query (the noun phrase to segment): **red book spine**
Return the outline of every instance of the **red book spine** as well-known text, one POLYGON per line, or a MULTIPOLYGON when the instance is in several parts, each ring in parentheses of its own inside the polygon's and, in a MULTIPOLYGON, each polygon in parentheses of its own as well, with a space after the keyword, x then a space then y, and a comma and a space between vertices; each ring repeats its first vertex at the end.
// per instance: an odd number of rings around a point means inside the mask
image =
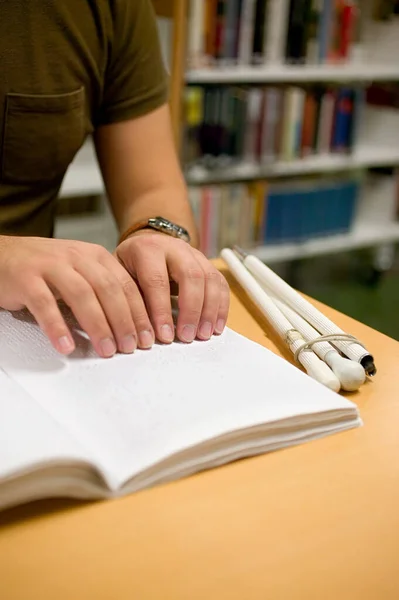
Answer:
POLYGON ((351 45, 353 41, 356 18, 356 9, 355 5, 351 2, 346 2, 342 10, 342 27, 341 34, 340 55, 343 60, 348 60, 350 53, 351 45))
POLYGON ((216 25, 215 34, 215 58, 220 59, 222 55, 223 50, 223 46, 225 25, 225 0, 218 0, 217 5, 216 25))
POLYGON ((330 47, 328 53, 328 62, 333 63, 337 63, 340 59, 340 51, 342 31, 342 14, 343 0, 332 0, 334 3, 332 14, 331 35, 330 47))

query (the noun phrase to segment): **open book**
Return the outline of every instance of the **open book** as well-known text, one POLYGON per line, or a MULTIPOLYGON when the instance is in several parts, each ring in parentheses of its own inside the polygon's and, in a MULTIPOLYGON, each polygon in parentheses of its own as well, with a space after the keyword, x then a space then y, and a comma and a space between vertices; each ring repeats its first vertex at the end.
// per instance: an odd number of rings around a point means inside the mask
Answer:
POLYGON ((148 486, 175 479, 240 458, 286 447, 362 424, 357 409, 353 403, 323 387, 296 368, 266 349, 229 330, 207 342, 195 342, 190 345, 175 343, 170 346, 156 345, 151 351, 139 351, 129 356, 119 355, 107 360, 96 357, 85 334, 74 324, 74 335, 78 348, 70 358, 62 357, 55 352, 32 318, 26 312, 12 313, 0 310, 0 509, 39 498, 56 496, 94 499, 126 494, 148 486))

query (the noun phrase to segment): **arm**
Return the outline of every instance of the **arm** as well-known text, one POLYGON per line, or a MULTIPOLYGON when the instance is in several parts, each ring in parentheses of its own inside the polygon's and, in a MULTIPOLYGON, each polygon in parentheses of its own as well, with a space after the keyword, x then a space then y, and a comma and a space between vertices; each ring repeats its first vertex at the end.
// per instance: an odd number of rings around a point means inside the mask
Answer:
POLYGON ((97 130, 95 138, 97 152, 107 191, 114 215, 121 233, 137 222, 151 217, 162 216, 186 228, 190 233, 193 247, 198 247, 198 237, 191 209, 187 197, 187 191, 174 146, 168 106, 166 104, 142 117, 102 126, 97 130))
POLYGON ((105 81, 101 107, 96 117, 96 148, 110 202, 121 233, 141 221, 152 217, 161 216, 184 227, 192 236, 192 245, 164 234, 145 229, 133 234, 116 248, 115 256, 139 285, 152 326, 152 330, 142 331, 146 326, 139 317, 135 319, 137 331, 145 333, 148 340, 155 338, 163 342, 172 342, 175 334, 171 308, 171 280, 178 284, 179 314, 175 332, 181 341, 190 342, 195 338, 209 339, 213 333, 221 333, 226 323, 229 304, 229 291, 226 281, 210 262, 196 249, 198 238, 183 179, 174 147, 167 101, 167 78, 161 56, 155 20, 149 0, 115 0, 114 35, 105 81))
MULTIPOLYGON (((96 143, 99 160, 112 207, 121 232, 143 219, 158 216, 163 216, 186 228, 193 238, 193 246, 197 246, 197 235, 183 180, 174 150, 167 106, 163 106, 142 117, 100 127, 96 136, 96 143)), ((176 332, 180 341, 191 342, 194 338, 209 339, 213 333, 221 333, 226 323, 229 304, 229 294, 227 284, 222 276, 200 252, 181 240, 149 230, 142 230, 132 235, 118 246, 116 255, 125 268, 138 283, 147 307, 155 335, 161 341, 169 343, 175 338, 170 298, 170 281, 177 283, 179 291, 179 313, 176 332)))

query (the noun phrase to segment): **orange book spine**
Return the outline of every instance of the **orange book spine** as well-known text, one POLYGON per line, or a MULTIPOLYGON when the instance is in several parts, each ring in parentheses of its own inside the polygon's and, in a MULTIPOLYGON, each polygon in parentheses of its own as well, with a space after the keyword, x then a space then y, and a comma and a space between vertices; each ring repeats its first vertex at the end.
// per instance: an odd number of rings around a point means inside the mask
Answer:
POLYGON ((263 241, 263 234, 264 226, 266 215, 266 204, 265 200, 267 185, 265 181, 258 181, 254 183, 254 195, 256 206, 254 213, 255 213, 254 234, 254 244, 261 244, 263 241))
POLYGON ((218 0, 206 0, 205 23, 205 51, 207 58, 209 62, 213 62, 215 58, 216 52, 216 38, 217 16, 217 4, 218 0))
POLYGON ((301 155, 305 157, 312 153, 315 133, 316 122, 317 104, 315 96, 312 92, 307 92, 305 100, 303 123, 301 145, 301 155))
POLYGON ((201 207, 200 230, 199 234, 200 238, 200 250, 206 255, 208 254, 210 247, 210 222, 211 194, 211 189, 205 186, 202 190, 201 207))

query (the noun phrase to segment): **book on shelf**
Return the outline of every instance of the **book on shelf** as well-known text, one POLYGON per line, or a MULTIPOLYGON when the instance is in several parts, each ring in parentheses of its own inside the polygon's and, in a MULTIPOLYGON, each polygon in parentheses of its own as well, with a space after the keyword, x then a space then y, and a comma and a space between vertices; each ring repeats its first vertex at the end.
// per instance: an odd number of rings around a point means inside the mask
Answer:
POLYGON ((0 311, 0 370, 0 418, 3 425, 0 429, 0 509, 42 498, 59 496, 86 499, 111 498, 176 479, 238 459, 298 444, 361 425, 361 420, 356 405, 318 383, 292 365, 263 347, 229 330, 207 342, 194 342, 191 346, 177 343, 167 346, 157 345, 150 351, 138 351, 133 355, 118 355, 108 361, 95 356, 86 336, 65 312, 78 346, 71 357, 60 356, 53 349, 29 314, 0 311))
POLYGON ((200 248, 209 257, 216 257, 222 248, 236 244, 246 248, 271 245, 300 244, 313 239, 347 233, 351 230, 355 217, 362 181, 361 174, 347 176, 302 178, 279 182, 254 181, 249 184, 238 183, 223 185, 197 186, 189 187, 189 198, 200 234, 200 248))
POLYGON ((350 153, 355 146, 358 120, 364 101, 364 92, 362 88, 318 86, 288 86, 247 87, 241 86, 187 86, 185 93, 184 155, 186 168, 200 164, 209 169, 222 167, 237 163, 268 164, 278 161, 293 161, 313 155, 333 153, 350 153))
POLYGON ((373 0, 373 19, 380 21, 386 21, 391 20, 394 16, 399 14, 399 5, 397 0, 373 0))
MULTIPOLYGON (((190 67, 239 65, 316 64, 333 64, 350 62, 358 56, 358 47, 362 39, 361 24, 362 1, 353 0, 191 0, 189 19, 188 62, 190 67)), ((374 11, 375 19, 380 18, 383 13, 378 10, 374 11)))
POLYGON ((365 92, 366 101, 369 106, 389 108, 399 109, 399 82, 388 82, 386 83, 374 83, 367 88, 365 92))

